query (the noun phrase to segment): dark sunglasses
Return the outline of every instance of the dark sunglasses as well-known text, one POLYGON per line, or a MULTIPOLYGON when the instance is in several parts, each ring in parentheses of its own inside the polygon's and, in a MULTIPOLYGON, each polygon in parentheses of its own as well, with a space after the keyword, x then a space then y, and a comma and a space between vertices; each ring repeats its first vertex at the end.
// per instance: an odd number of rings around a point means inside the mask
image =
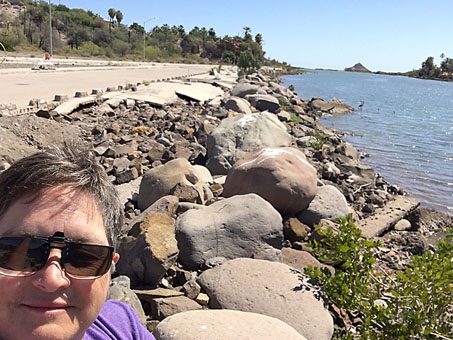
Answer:
POLYGON ((75 279, 94 279, 103 276, 110 268, 113 260, 114 248, 106 245, 89 244, 76 242, 65 237, 63 232, 55 232, 53 236, 47 237, 0 237, 0 274, 8 276, 22 277, 32 275, 45 266, 52 248, 61 249, 61 266, 68 276, 75 279))

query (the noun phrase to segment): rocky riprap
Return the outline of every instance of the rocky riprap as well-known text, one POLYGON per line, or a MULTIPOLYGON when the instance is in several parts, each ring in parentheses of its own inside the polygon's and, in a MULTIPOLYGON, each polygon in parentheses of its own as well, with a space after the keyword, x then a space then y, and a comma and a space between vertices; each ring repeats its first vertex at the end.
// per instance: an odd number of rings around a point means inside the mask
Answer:
POLYGON ((433 246, 436 237, 452 223, 451 217, 424 209, 417 209, 418 203, 406 197, 401 189, 387 182, 371 168, 360 163, 364 155, 342 140, 342 134, 321 125, 317 120, 324 114, 343 114, 354 109, 338 100, 326 102, 321 99, 302 100, 291 90, 261 74, 239 79, 229 71, 223 71, 219 76, 134 86, 128 90, 107 92, 95 91, 91 97, 84 93, 65 102, 42 105, 31 114, 14 116, 4 107, 0 119, 0 169, 5 169, 14 161, 52 143, 60 143, 65 137, 80 138, 92 144, 99 160, 118 189, 126 217, 118 250, 121 256, 109 296, 128 302, 135 308, 144 323, 161 339, 211 339, 213 334, 225 334, 224 339, 245 337, 252 332, 262 332, 261 339, 275 339, 277 334, 285 334, 284 339, 331 339, 334 325, 326 297, 302 272, 307 265, 322 266, 307 250, 305 243, 315 236, 313 225, 320 223, 335 226, 334 219, 351 213, 367 237, 381 240, 383 244, 376 254, 383 268, 400 271, 413 255, 422 253, 433 246), (232 327, 238 330, 232 335, 226 335, 232 327))

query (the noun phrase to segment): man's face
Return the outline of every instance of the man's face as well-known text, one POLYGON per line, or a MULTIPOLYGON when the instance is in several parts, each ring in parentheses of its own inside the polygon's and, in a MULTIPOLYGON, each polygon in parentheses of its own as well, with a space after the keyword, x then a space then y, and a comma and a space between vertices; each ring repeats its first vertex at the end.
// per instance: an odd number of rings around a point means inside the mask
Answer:
MULTIPOLYGON (((19 339, 63 339, 80 340, 86 330, 97 316, 106 298, 110 277, 108 273, 99 279, 79 280, 67 277, 61 269, 60 262, 61 250, 52 249, 45 267, 29 277, 8 277, 0 274, 0 339, 10 340, 19 339)), ((24 197, 13 203, 0 219, 0 237, 29 235, 47 237, 58 231, 64 232, 65 236, 75 241, 108 245, 107 239, 102 217, 95 205, 92 197, 65 187, 56 187, 39 193, 37 197, 24 197)), ((119 258, 115 255, 114 262, 119 258)))

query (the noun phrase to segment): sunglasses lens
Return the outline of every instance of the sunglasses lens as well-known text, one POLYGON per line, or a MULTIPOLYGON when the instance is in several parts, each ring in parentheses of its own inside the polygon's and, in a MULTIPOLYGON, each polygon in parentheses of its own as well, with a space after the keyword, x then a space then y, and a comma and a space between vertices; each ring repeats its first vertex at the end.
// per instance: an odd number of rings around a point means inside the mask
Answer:
POLYGON ((72 277, 78 278, 99 277, 105 274, 110 269, 113 253, 113 248, 106 246, 74 243, 69 245, 67 253, 65 254, 64 265, 66 272, 72 277))
POLYGON ((0 238, 0 273, 9 276, 27 276, 32 274, 40 269, 45 265, 48 255, 48 245, 45 241, 37 239, 20 237, 7 237, 5 238, 0 238))

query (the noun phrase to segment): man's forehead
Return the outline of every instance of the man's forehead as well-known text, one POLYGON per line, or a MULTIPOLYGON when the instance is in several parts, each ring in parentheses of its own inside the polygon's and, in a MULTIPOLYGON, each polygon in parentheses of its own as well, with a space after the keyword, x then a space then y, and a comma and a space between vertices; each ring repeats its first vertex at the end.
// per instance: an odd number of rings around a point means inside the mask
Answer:
POLYGON ((8 215, 8 210, 13 209, 14 211, 10 211, 10 217, 6 225, 2 225, 2 217, 0 217, 0 235, 5 236, 28 237, 48 237, 53 235, 57 231, 64 232, 65 236, 75 241, 87 243, 102 242, 105 240, 105 231, 103 219, 92 195, 73 188, 60 186, 44 189, 21 197, 6 211, 5 215, 8 215))

